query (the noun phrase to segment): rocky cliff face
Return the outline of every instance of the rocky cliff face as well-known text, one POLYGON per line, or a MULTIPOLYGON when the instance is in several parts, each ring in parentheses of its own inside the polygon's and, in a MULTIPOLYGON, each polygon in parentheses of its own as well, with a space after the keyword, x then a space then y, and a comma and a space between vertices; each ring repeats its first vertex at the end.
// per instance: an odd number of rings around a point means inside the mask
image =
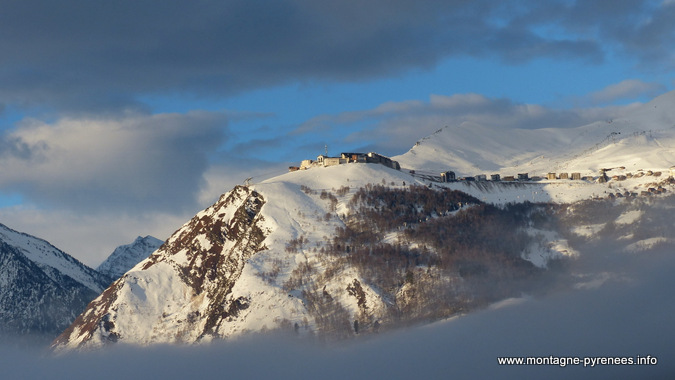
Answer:
POLYGON ((260 211, 265 201, 260 194, 246 187, 236 187, 213 205, 198 214, 172 235, 162 247, 114 283, 92 302, 70 327, 53 342, 56 347, 94 347, 119 340, 143 344, 158 342, 194 342, 217 335, 220 325, 246 307, 247 299, 232 297, 232 288, 237 281, 248 258, 264 248, 263 244, 267 231, 263 230, 260 211))

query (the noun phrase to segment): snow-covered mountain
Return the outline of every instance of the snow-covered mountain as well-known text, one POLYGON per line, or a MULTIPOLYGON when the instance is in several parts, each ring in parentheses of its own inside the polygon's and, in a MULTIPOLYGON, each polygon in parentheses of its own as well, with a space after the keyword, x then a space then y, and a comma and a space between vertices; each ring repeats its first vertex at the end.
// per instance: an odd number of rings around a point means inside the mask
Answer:
POLYGON ((110 283, 111 279, 86 266, 74 258, 55 247, 44 240, 10 229, 0 223, 0 337, 40 337, 51 339, 69 325, 88 303, 110 283))
MULTIPOLYGON (((481 277, 489 268, 502 274, 498 283, 518 271, 535 275, 540 269, 519 255, 499 254, 501 268, 467 258, 445 274, 438 264, 428 268, 424 262, 433 261, 433 254, 416 242, 396 243, 405 237, 399 225, 389 225, 389 220, 371 220, 381 227, 359 226, 364 221, 359 217, 378 207, 380 195, 354 202, 355 198, 373 191, 385 191, 387 197, 410 196, 409 207, 397 214, 403 224, 419 223, 421 218, 430 222, 442 216, 448 218, 463 208, 467 224, 483 212, 494 213, 499 228, 511 228, 506 221, 500 223, 507 211, 468 207, 479 200, 459 192, 437 192, 420 185, 414 192, 408 186, 422 183, 408 174, 377 164, 348 164, 289 173, 249 187, 240 186, 225 194, 215 204, 198 214, 170 237, 160 249, 126 273, 98 297, 54 343, 56 348, 98 347, 116 341, 139 344, 185 342, 189 343, 234 336, 250 331, 282 328, 299 333, 325 334, 338 336, 376 330, 394 323, 400 310, 410 310, 421 318, 437 309, 448 313, 457 312, 478 302, 478 295, 466 295, 475 275, 481 277), (355 262, 369 255, 360 251, 371 245, 391 256, 391 260, 408 263, 384 275, 368 272, 366 268, 383 264, 355 262), (453 288, 452 304, 428 310, 420 293, 441 285, 453 288), (355 230, 366 227, 374 239, 364 244, 347 235, 335 241, 335 234, 355 230), (387 186, 371 187, 373 182, 387 186), (440 193, 444 198, 432 198, 440 193)), ((533 244, 528 249, 541 251, 539 256, 553 257, 566 254, 514 233, 514 244, 533 244)))
POLYGON ((144 344, 156 342, 194 342, 209 334, 226 319, 231 318, 248 305, 245 298, 232 299, 232 289, 240 278, 246 262, 254 253, 264 248, 263 241, 267 232, 260 211, 264 203, 262 196, 256 191, 243 187, 238 187, 223 196, 212 206, 198 214, 170 237, 162 247, 115 282, 90 304, 86 311, 78 317, 74 324, 57 339, 56 344, 74 347, 82 345, 95 346, 118 340, 144 344))
POLYGON ((667 170, 675 164, 675 92, 669 92, 640 107, 627 116, 611 120, 604 120, 575 128, 561 129, 550 128, 542 129, 499 129, 468 123, 442 128, 435 133, 418 141, 412 149, 402 155, 394 157, 403 167, 434 172, 453 170, 460 176, 473 176, 479 173, 510 175, 518 173, 528 173, 532 176, 542 176, 549 172, 579 172, 583 175, 596 175, 601 168, 625 167, 628 172, 640 169, 667 170))
POLYGON ((664 244, 658 237, 629 231, 631 223, 639 226, 644 204, 654 197, 674 192, 670 168, 675 162, 672 146, 675 142, 674 113, 667 105, 675 103, 675 92, 655 99, 628 118, 570 129, 497 131, 478 128, 446 128, 418 143, 411 151, 394 159, 418 173, 395 170, 380 164, 349 163, 290 172, 250 186, 237 186, 180 228, 156 252, 132 268, 103 292, 54 343, 55 349, 94 348, 118 341, 141 345, 178 342, 193 343, 271 329, 284 329, 298 333, 339 338, 401 324, 426 321, 466 312, 504 298, 532 291, 543 291, 549 262, 579 255, 573 244, 605 231, 621 231, 619 238, 628 250, 637 251, 650 244, 664 244), (439 173, 448 169, 466 175, 492 171, 506 175, 577 171, 591 177, 584 180, 500 181, 461 181, 441 183, 419 173, 439 173), (572 207, 560 204, 618 197, 628 199, 625 207, 615 209, 611 200, 594 201, 598 209, 580 203, 572 207), (598 169, 612 169, 611 177, 598 181, 598 169), (527 279, 537 279, 537 289, 529 289, 527 279), (538 205, 523 201, 548 202, 538 205))
POLYGON ((132 243, 120 246, 115 249, 109 257, 96 268, 97 271, 106 275, 114 279, 121 277, 124 273, 149 256, 153 252, 163 244, 163 241, 149 235, 144 237, 138 236, 132 243))

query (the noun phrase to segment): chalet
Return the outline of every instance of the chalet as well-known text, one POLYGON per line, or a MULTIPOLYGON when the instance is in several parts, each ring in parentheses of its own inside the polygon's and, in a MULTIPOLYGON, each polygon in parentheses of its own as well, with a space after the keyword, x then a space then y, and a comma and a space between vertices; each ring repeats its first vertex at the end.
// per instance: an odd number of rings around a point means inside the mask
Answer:
POLYGON ((484 174, 479 174, 475 176, 476 181, 487 181, 487 176, 484 174))
POLYGON ((296 166, 289 166, 289 172, 292 172, 300 170, 300 167, 296 166))
POLYGON ((559 179, 565 179, 563 180, 569 179, 569 173, 560 173, 559 175, 559 179))
POLYGON ((366 163, 367 161, 367 154, 363 153, 341 153, 341 157, 344 159, 347 159, 349 163, 366 163))
POLYGON ((441 181, 442 182, 451 182, 456 180, 456 177, 454 172, 452 171, 448 171, 440 173, 441 181))
POLYGON ((323 155, 319 155, 317 158, 316 162, 319 166, 323 166, 325 167, 338 165, 348 163, 348 160, 344 158, 340 157, 330 157, 323 155))
POLYGON ((547 179, 549 180, 553 180, 557 179, 556 173, 554 172, 551 172, 547 173, 547 179))
POLYGON ((525 181, 529 180, 529 178, 528 173, 518 173, 517 176, 518 180, 525 181))
POLYGON ((515 177, 513 176, 504 176, 502 179, 502 181, 507 181, 512 182, 510 181, 515 181, 515 177))
POLYGON ((390 159, 390 158, 383 156, 373 152, 371 152, 367 154, 366 162, 369 163, 378 163, 396 170, 400 170, 400 166, 398 162, 390 159))
POLYGON ((574 180, 579 180, 583 179, 581 177, 581 173, 577 172, 573 172, 572 174, 571 172, 571 179, 574 180))
POLYGON ((491 181, 500 181, 501 177, 500 179, 500 174, 493 174, 489 177, 491 177, 491 181))

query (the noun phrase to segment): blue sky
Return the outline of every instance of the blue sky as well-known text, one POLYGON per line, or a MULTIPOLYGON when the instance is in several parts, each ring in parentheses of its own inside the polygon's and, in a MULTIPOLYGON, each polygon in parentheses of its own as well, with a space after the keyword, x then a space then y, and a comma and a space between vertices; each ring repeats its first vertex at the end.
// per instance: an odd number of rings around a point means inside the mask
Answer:
POLYGON ((511 1, 348 1, 334 2, 293 0, 261 1, 122 1, 99 3, 81 0, 28 0, 3 4, 0 29, 0 223, 46 239, 90 265, 96 265, 118 245, 130 242, 138 235, 151 234, 162 239, 236 183, 283 172, 287 166, 322 153, 326 144, 333 154, 345 150, 373 150, 389 155, 402 154, 421 138, 446 125, 457 125, 468 120, 505 128, 571 127, 626 114, 632 105, 673 90, 675 62, 675 2, 624 0, 610 2, 597 0, 511 1))

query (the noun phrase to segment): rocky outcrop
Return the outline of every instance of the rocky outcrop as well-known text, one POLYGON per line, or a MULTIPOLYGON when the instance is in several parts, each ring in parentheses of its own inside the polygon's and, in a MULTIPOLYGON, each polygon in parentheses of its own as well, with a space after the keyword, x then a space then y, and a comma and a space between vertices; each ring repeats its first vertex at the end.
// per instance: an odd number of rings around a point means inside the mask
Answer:
POLYGON ((176 232, 152 255, 115 282, 87 307, 71 326, 52 343, 55 348, 94 347, 117 341, 126 341, 139 344, 176 342, 196 342, 206 337, 217 336, 218 327, 227 319, 248 305, 246 299, 231 297, 232 288, 239 277, 248 258, 264 248, 263 243, 266 235, 260 213, 264 200, 260 194, 247 187, 239 186, 221 197, 215 204, 198 214, 176 232))

